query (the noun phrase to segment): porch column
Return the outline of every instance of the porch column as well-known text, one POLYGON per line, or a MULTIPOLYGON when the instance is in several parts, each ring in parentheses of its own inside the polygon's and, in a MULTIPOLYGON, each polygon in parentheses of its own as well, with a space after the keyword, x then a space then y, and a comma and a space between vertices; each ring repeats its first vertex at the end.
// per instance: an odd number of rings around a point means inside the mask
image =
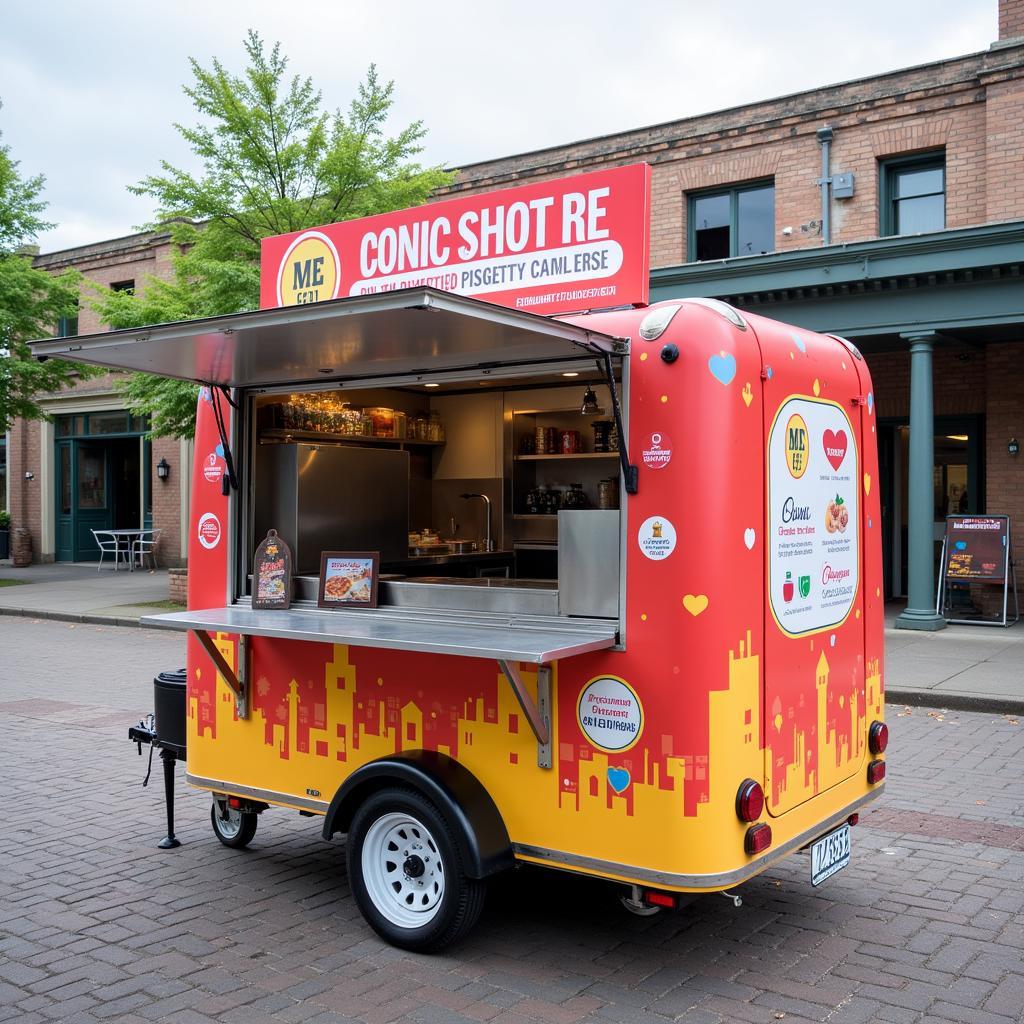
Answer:
POLYGON ((937 334, 932 332, 902 334, 910 346, 910 414, 908 492, 908 604, 895 623, 897 628, 933 631, 945 628, 945 620, 935 612, 934 531, 934 431, 932 353, 937 334))

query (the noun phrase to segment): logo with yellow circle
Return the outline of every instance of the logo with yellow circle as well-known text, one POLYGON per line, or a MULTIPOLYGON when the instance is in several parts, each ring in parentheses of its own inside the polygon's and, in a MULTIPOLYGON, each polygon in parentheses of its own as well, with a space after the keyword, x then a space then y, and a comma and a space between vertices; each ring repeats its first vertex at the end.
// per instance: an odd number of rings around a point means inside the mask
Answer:
POLYGON ((292 241, 285 253, 278 272, 277 289, 277 301, 280 306, 286 306, 312 303, 338 297, 341 275, 340 260, 333 242, 322 232, 308 230, 292 241))
POLYGON ((793 414, 788 420, 785 431, 785 450, 787 467, 792 477, 798 479, 802 477, 806 471, 809 455, 808 431, 805 422, 799 414, 793 414))

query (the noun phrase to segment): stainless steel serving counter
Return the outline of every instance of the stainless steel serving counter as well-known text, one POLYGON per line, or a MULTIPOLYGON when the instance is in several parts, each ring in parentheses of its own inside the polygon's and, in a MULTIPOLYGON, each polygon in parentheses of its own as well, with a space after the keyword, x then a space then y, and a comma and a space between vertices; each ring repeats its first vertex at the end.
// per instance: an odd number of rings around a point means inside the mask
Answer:
POLYGON ((240 605, 141 617, 140 625, 180 631, 190 630, 352 645, 539 664, 615 646, 617 631, 614 623, 543 616, 513 616, 497 614, 385 608, 342 611, 299 608, 280 611, 254 610, 240 605))

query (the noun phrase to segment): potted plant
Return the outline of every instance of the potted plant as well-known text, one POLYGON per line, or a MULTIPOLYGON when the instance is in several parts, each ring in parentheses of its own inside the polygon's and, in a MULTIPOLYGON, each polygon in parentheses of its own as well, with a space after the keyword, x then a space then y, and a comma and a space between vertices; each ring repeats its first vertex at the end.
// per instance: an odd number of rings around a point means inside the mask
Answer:
POLYGON ((0 559, 8 559, 10 556, 10 531, 11 519, 10 514, 6 511, 0 509, 0 559))

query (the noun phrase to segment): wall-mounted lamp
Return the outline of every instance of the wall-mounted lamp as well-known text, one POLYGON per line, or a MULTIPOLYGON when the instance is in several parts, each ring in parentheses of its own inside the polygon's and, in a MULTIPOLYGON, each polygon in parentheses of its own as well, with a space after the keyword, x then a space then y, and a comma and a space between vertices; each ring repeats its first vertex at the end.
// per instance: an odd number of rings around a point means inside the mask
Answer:
POLYGON ((1007 451, 1010 456, 1019 456, 1020 446, 1018 440, 1015 438, 1011 438, 1007 445, 1007 451))
POLYGON ((25 479, 29 481, 34 480, 34 473, 30 471, 25 471, 25 479))
POLYGON ((166 482, 170 475, 171 465, 162 457, 156 467, 157 476, 161 480, 166 482))

